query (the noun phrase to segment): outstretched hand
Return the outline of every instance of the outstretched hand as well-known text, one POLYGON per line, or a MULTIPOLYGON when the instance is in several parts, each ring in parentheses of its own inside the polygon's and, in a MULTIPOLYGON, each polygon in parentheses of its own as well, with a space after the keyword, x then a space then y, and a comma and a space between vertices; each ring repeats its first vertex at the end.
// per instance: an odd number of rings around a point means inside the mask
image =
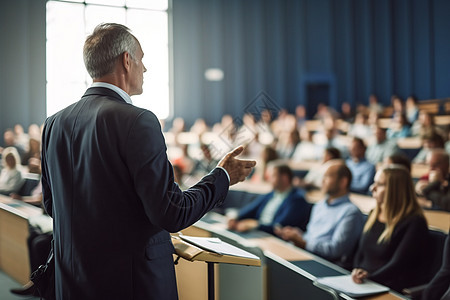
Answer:
POLYGON ((242 181, 244 181, 246 177, 250 174, 253 168, 256 164, 256 161, 252 160, 243 160, 235 158, 244 151, 244 147, 243 146, 239 146, 232 151, 225 155, 217 165, 221 167, 227 171, 230 178, 230 186, 242 181))

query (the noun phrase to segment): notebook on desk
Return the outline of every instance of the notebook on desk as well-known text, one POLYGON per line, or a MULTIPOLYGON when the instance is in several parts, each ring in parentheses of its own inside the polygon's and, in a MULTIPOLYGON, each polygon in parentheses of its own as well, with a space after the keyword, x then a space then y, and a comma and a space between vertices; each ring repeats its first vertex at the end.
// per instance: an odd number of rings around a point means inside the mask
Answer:
POLYGON ((176 254, 190 261, 201 261, 221 263, 239 264, 244 265, 257 266, 261 266, 260 258, 248 252, 227 243, 217 238, 194 237, 190 236, 181 235, 177 237, 172 236, 172 241, 176 251, 176 254))
POLYGON ((355 298, 364 297, 376 294, 388 292, 390 289, 387 287, 368 280, 361 284, 357 284, 352 280, 351 275, 343 275, 339 276, 336 276, 317 278, 314 284, 320 286, 330 288, 338 292, 341 292, 351 297, 355 298))

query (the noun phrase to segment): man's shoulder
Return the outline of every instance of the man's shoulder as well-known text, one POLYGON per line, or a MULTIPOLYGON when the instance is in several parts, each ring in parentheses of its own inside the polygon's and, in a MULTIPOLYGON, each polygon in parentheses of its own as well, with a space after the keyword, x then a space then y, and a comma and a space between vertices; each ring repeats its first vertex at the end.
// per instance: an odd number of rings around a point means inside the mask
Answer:
POLYGON ((295 201, 305 201, 306 203, 305 195, 305 191, 301 189, 294 187, 289 193, 286 198, 286 200, 295 201))

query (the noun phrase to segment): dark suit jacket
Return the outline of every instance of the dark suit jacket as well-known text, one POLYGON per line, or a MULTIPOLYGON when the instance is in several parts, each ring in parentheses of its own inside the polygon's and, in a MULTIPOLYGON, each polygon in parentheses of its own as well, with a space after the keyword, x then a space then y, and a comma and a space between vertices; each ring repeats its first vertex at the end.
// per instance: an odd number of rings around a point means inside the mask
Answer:
MULTIPOLYGON (((284 226, 294 226, 298 227, 304 231, 306 231, 306 226, 309 220, 312 204, 307 203, 301 191, 295 188, 293 188, 289 194, 284 200, 276 212, 272 224, 268 225, 259 225, 258 229, 274 234, 273 227, 277 224, 284 226)), ((240 210, 237 220, 248 219, 259 219, 263 211, 269 200, 273 198, 274 192, 272 192, 259 197, 240 210)))
POLYGON ((182 192, 174 181, 173 170, 166 156, 166 148, 159 121, 153 113, 126 103, 120 96, 109 88, 88 88, 81 100, 46 119, 42 143, 42 178, 45 209, 54 220, 56 293, 58 299, 92 300, 105 299, 177 299, 177 289, 172 256, 174 249, 168 232, 176 232, 194 223, 208 211, 222 203, 228 191, 228 181, 225 171, 216 168, 191 189, 182 192))
POLYGON ((441 267, 439 271, 436 275, 428 285, 423 294, 422 300, 441 300, 439 299, 450 300, 450 238, 447 236, 443 254, 443 262, 441 267))

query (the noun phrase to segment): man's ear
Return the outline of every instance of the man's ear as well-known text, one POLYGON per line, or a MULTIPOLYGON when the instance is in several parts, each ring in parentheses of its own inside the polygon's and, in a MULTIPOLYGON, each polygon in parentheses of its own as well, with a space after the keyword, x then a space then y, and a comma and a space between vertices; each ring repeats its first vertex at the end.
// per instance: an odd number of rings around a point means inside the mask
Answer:
POLYGON ((129 71, 131 66, 131 56, 128 52, 124 52, 122 55, 122 57, 121 61, 123 66, 125 70, 129 71))

